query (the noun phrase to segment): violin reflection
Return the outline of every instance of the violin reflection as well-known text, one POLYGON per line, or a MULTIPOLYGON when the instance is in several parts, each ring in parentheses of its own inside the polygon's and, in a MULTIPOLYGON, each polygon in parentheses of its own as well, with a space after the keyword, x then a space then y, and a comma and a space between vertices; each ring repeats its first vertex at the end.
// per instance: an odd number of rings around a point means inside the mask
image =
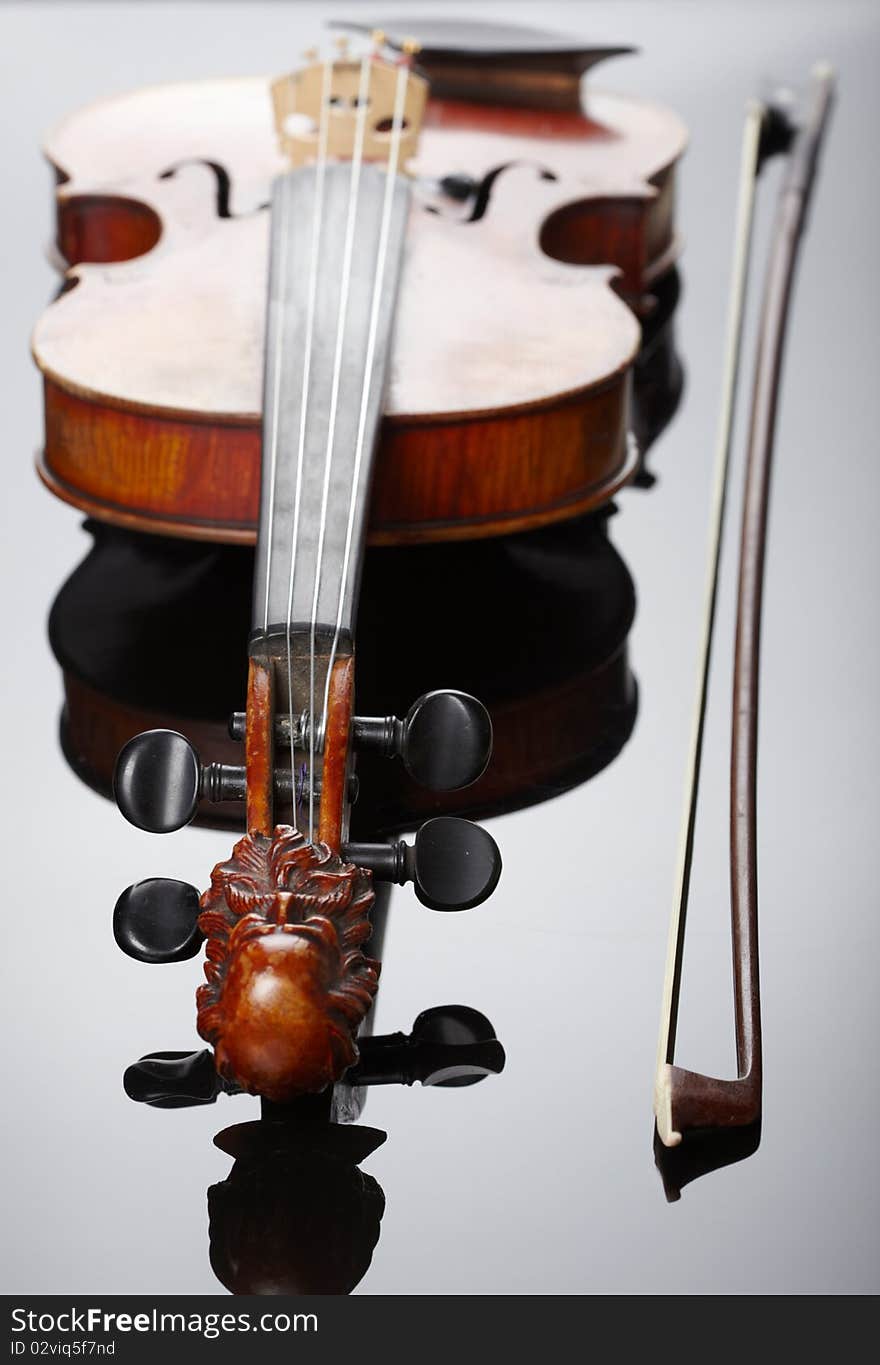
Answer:
POLYGON ((290 1120, 285 1122, 263 1120, 225 1129, 214 1138, 215 1144, 235 1159, 227 1179, 208 1188, 210 1263, 217 1278, 234 1295, 350 1294, 368 1270, 379 1236, 386 1197, 375 1178, 358 1167, 387 1138, 383 1132, 362 1126, 290 1120))
MULTIPOLYGON (((367 556, 359 628, 359 707, 371 715, 405 714, 413 698, 442 682, 482 697, 494 727, 494 758, 484 776, 462 792, 432 793, 407 777, 401 765, 367 753, 359 761, 360 795, 351 815, 354 839, 410 827, 433 814, 491 814, 547 799, 589 778, 613 760, 631 733, 638 703, 626 645, 636 606, 631 575, 608 537, 608 517, 595 515, 533 532, 463 545, 374 549, 367 556)), ((179 730, 196 746, 205 762, 239 762, 240 746, 228 736, 228 721, 244 694, 243 645, 249 629, 252 553, 246 549, 173 541, 88 522, 94 546, 61 590, 50 614, 50 640, 65 677, 62 747, 71 766, 91 786, 109 796, 116 755, 131 736, 154 726, 179 730)), ((238 803, 204 801, 198 812, 203 823, 230 824, 242 820, 238 803)))
MULTIPOLYGON (((232 1294, 348 1294, 367 1273, 379 1236, 386 1198, 376 1179, 359 1167, 386 1139, 386 1133, 358 1124, 337 1121, 359 1110, 352 1097, 371 1084, 471 1085, 503 1070, 506 1055, 487 1017, 465 1006, 445 1006, 423 1011, 409 1032, 360 1039, 360 1063, 336 1089, 283 1106, 263 1101, 261 1120, 227 1127, 215 1137, 215 1145, 235 1159, 228 1177, 208 1190, 210 1261, 216 1276, 232 1294)), ((230 1088, 217 1076, 210 1051, 151 1054, 127 1069, 123 1085, 131 1098, 163 1109, 210 1103, 230 1088)))

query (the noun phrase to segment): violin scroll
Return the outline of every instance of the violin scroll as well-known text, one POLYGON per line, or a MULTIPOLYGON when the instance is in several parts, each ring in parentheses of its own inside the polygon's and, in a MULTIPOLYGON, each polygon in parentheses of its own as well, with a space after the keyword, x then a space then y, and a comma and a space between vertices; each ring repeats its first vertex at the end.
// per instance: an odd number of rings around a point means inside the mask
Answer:
POLYGON ((199 1034, 214 1047, 218 1074, 247 1091, 284 1103, 304 1094, 319 1092, 339 1079, 358 1058, 355 1035, 369 1009, 378 984, 379 965, 361 950, 371 933, 369 914, 374 898, 370 873, 340 858, 322 843, 311 843, 289 826, 278 826, 273 835, 247 834, 235 847, 231 859, 214 867, 211 887, 202 898, 199 928, 207 938, 206 983, 197 992, 199 1034))

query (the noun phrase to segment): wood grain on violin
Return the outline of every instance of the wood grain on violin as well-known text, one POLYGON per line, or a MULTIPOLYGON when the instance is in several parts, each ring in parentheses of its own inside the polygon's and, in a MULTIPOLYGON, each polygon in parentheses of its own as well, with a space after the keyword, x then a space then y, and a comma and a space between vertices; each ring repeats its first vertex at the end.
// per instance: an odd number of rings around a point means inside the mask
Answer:
POLYGON ((269 835, 274 825, 274 672, 270 660, 256 651, 252 651, 249 661, 247 711, 250 721, 246 733, 246 764, 249 776, 247 791, 247 827, 249 831, 269 835))
MULTIPOLYGON (((376 544, 399 544, 424 540, 456 540, 528 529, 579 514, 607 501, 628 481, 637 467, 639 451, 627 436, 629 376, 624 373, 607 386, 544 409, 479 419, 479 427, 439 421, 386 423, 370 509, 370 541, 376 544)), ((129 528, 229 543, 253 543, 259 511, 260 430, 231 422, 205 423, 153 416, 94 403, 47 381, 45 387, 46 449, 38 471, 55 494, 98 519, 129 528)))

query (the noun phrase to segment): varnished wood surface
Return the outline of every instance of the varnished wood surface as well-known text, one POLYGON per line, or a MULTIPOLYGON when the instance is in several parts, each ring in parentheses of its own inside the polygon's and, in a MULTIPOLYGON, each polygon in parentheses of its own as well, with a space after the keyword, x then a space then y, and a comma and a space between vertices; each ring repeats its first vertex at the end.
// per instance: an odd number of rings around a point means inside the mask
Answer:
POLYGON ((348 822, 348 799, 347 786, 350 767, 350 740, 354 698, 354 659, 351 655, 335 659, 332 666, 327 699, 323 753, 321 769, 321 789, 318 834, 319 839, 337 854, 340 850, 348 822))
POLYGON ((59 200, 57 207, 57 246, 64 260, 71 263, 79 261, 106 262, 126 260, 145 253, 156 245, 161 235, 161 223, 156 213, 147 205, 135 199, 111 198, 97 193, 92 195, 86 194, 59 200))
POLYGON ((274 676, 271 662, 256 651, 250 658, 246 718, 246 741, 247 801, 246 822, 249 833, 268 835, 274 826, 274 785, 275 765, 274 742, 274 676))
MULTIPOLYGON (((565 519, 604 503, 629 480, 639 457, 627 434, 629 376, 624 374, 592 393, 554 406, 465 424, 440 422, 385 424, 373 491, 369 539, 377 545, 502 534, 565 519)), ((96 404, 49 382, 45 385, 46 448, 37 465, 42 478, 55 494, 96 518, 132 529, 234 543, 254 543, 259 507, 260 431, 254 424, 192 422, 96 404)))
MULTIPOLYGON (((588 44, 571 37, 517 24, 490 23, 460 17, 427 19, 420 16, 412 23, 419 46, 418 64, 429 76, 433 93, 439 98, 466 99, 495 105, 581 112, 581 76, 604 59, 634 52, 633 47, 588 44)), ((386 41, 399 51, 404 50, 406 34, 386 31, 386 41)), ((369 33, 369 26, 337 21, 331 26, 369 33)))

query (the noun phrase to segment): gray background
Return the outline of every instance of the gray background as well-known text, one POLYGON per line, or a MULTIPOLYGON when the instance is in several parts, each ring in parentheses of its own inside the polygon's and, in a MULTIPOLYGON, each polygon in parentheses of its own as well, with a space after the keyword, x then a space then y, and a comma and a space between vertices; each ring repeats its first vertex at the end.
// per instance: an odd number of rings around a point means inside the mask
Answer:
MULTIPOLYGON (((501 889, 482 910, 452 920, 419 910, 409 890, 395 892, 376 1027, 405 1028, 426 1005, 460 1000, 487 1012, 507 1047, 503 1077, 460 1092, 388 1089, 371 1094, 364 1119, 390 1136, 366 1164, 388 1197, 380 1242, 360 1292, 869 1292, 878 1288, 877 1035, 877 451, 878 6, 858 3, 432 4, 423 11, 514 18, 643 49, 601 71, 596 83, 669 103, 689 123, 693 139, 681 173, 680 220, 686 241, 679 337, 688 373, 686 401, 652 457, 662 480, 653 493, 626 492, 612 532, 638 583, 639 612, 630 643, 642 694, 636 732, 618 760, 591 784, 540 808, 492 822, 506 863, 501 889), (768 573, 762 710, 760 863, 766 1067, 764 1140, 756 1156, 690 1186, 677 1206, 667 1206, 652 1162, 649 1102, 691 692, 743 102, 764 80, 801 79, 820 56, 839 67, 841 91, 800 271, 780 422, 768 573)), ((108 919, 118 890, 139 876, 166 875, 200 882, 229 847, 228 836, 189 830, 163 840, 136 831, 68 771, 55 744, 61 681, 44 636, 48 603, 88 546, 75 515, 41 490, 31 464, 41 437, 40 386, 25 341, 55 282, 42 253, 50 234, 50 176, 37 151, 41 131, 74 106, 148 82, 288 68, 317 37, 322 17, 356 10, 348 4, 5 4, 0 11, 0 92, 4 184, 0 374, 3 378, 4 810, 4 1289, 11 1292, 222 1292, 207 1263, 205 1188, 229 1170, 211 1135, 257 1111, 247 1098, 176 1114, 147 1111, 126 1101, 119 1082, 124 1064, 151 1048, 195 1046, 192 997, 199 961, 150 970, 120 955, 108 919)), ((729 1075, 733 1067, 726 881, 726 739, 732 560, 728 556, 678 1055, 683 1064, 729 1075)), ((776 177, 768 176, 757 243, 765 243, 776 177)), ((415 14, 419 5, 384 2, 369 12, 415 14)))

